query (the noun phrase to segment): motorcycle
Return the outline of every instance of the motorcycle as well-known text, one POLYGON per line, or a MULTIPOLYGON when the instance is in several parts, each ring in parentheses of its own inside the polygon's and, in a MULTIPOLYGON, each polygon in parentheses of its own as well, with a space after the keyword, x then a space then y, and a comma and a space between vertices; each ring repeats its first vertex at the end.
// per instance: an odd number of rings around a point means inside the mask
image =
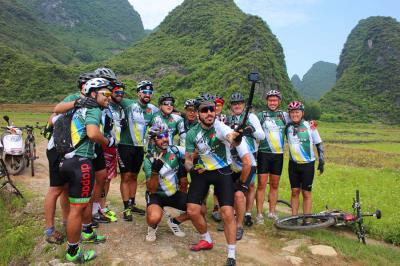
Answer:
POLYGON ((1 155, 6 165, 9 174, 15 175, 19 173, 24 169, 25 165, 24 156, 25 147, 22 134, 22 130, 10 124, 9 116, 4 116, 3 119, 7 122, 8 126, 1 128, 5 130, 1 137, 1 143, 3 147, 1 155))

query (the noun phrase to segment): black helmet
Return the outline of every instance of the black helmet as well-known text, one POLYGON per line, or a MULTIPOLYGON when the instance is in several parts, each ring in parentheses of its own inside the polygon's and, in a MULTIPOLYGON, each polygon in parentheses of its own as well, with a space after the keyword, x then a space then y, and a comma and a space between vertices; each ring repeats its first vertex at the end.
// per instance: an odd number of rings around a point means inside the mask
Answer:
POLYGON ((115 74, 111 69, 104 67, 103 68, 99 68, 94 71, 94 73, 98 75, 98 77, 106 79, 110 81, 117 80, 117 78, 115 74))
POLYGON ((235 92, 231 95, 230 99, 230 103, 239 102, 244 102, 245 100, 243 95, 239 92, 235 92))
POLYGON ((81 90, 83 85, 88 81, 91 79, 99 77, 95 74, 96 73, 90 72, 88 73, 82 73, 79 77, 77 81, 77 86, 79 90, 81 90))
POLYGON ((125 88, 125 84, 123 82, 116 80, 112 82, 111 83, 115 89, 115 87, 117 87, 121 88, 125 88))
POLYGON ((198 109, 201 104, 205 102, 210 102, 215 104, 215 96, 207 93, 203 93, 196 97, 195 108, 198 109))
POLYGON ((173 104, 175 101, 174 97, 171 94, 167 93, 165 94, 164 94, 159 97, 158 104, 160 105, 165 101, 167 100, 172 101, 173 104))
POLYGON ((152 82, 151 82, 147 80, 144 80, 140 81, 137 85, 137 92, 141 91, 142 90, 152 90, 153 92, 153 86, 152 82))

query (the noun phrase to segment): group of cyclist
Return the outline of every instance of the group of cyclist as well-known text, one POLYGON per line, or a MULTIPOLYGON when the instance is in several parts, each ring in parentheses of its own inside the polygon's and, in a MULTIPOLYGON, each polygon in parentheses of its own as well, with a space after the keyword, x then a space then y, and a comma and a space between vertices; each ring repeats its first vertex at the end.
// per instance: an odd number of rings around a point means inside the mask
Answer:
POLYGON ((187 99, 182 114, 175 109, 175 98, 169 93, 159 96, 157 107, 151 103, 154 91, 153 84, 145 79, 137 84, 138 100, 126 99, 125 86, 110 68, 100 68, 91 73, 83 73, 78 80, 78 93, 68 96, 54 108, 54 112, 50 118, 47 132, 51 132, 51 127, 63 113, 72 112, 71 133, 73 151, 62 155, 54 148, 54 140, 50 133, 47 154, 49 162, 50 187, 45 200, 46 240, 51 243, 63 243, 63 234, 55 230, 54 219, 57 198, 60 197, 63 221, 66 228, 67 242, 66 260, 74 262, 84 262, 96 258, 93 250, 83 250, 78 243, 97 243, 106 241, 106 237, 98 235, 94 229, 98 224, 117 221, 117 215, 105 205, 111 180, 117 176, 117 163, 121 174, 120 190, 123 203, 123 220, 130 222, 133 218, 132 213, 146 216, 147 228, 146 241, 155 241, 159 222, 166 213, 167 223, 174 235, 184 237, 180 224, 189 219, 201 236, 201 240, 189 249, 193 251, 213 249, 213 242, 207 229, 206 214, 206 203, 210 187, 213 186, 214 202, 213 219, 221 222, 219 228, 225 232, 228 254, 226 265, 236 265, 236 241, 242 239, 244 232, 243 225, 251 226, 253 222, 251 214, 254 200, 257 206, 256 224, 264 224, 263 206, 266 184, 270 183, 268 219, 277 219, 276 208, 279 181, 283 166, 284 140, 286 136, 289 148, 289 176, 292 192, 291 196, 292 214, 297 214, 299 207, 299 194, 303 195, 303 213, 311 213, 311 191, 314 175, 315 156, 313 146, 317 147, 319 163, 318 168, 322 174, 324 167, 324 153, 322 142, 314 123, 304 121, 304 105, 298 101, 291 102, 286 112, 279 110, 282 99, 281 92, 272 89, 266 93, 266 110, 255 114, 251 113, 244 120, 246 104, 245 97, 238 91, 230 96, 230 115, 222 115, 222 109, 225 102, 223 97, 203 93, 194 99, 187 99), (137 178, 142 165, 146 180, 146 211, 136 207, 137 178), (171 217, 164 207, 171 207, 181 211, 177 217, 171 217), (256 172, 258 175, 258 183, 255 189, 256 172))

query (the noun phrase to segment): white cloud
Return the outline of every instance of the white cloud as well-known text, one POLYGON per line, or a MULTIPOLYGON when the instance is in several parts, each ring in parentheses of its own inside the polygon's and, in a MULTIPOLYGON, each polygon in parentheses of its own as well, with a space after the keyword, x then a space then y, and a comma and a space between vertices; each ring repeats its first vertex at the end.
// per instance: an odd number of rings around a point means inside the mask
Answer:
POLYGON ((184 0, 150 0, 152 1, 146 0, 128 0, 132 5, 136 11, 138 11, 140 15, 145 28, 148 29, 153 29, 161 23, 162 21, 172 9, 181 4, 184 0))

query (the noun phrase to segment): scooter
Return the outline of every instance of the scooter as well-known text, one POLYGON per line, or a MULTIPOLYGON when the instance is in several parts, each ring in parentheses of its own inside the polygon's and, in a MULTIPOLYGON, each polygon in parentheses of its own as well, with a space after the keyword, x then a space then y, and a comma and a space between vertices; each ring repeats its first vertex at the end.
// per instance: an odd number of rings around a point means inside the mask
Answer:
POLYGON ((9 174, 15 175, 19 173, 24 169, 25 165, 24 156, 25 146, 22 135, 22 130, 10 124, 9 116, 3 116, 3 119, 7 122, 8 126, 6 127, 1 127, 6 130, 1 137, 2 146, 3 146, 1 157, 2 157, 6 165, 9 174))

